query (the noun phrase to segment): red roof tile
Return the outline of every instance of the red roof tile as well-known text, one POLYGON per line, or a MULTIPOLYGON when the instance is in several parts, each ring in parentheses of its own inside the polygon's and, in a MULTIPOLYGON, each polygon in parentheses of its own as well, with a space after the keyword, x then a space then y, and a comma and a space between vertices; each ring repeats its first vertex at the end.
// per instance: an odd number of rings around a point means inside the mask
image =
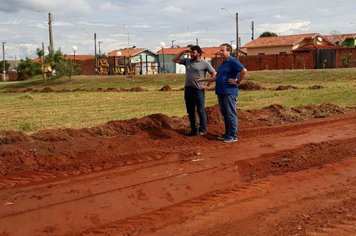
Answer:
MULTIPOLYGON (((219 52, 220 48, 218 47, 203 47, 201 48, 203 52, 202 58, 203 57, 210 58, 214 58, 217 53, 219 52)), ((187 47, 181 47, 179 48, 164 48, 164 54, 167 54, 174 55, 182 51, 190 49, 187 47)), ((162 54, 162 49, 157 52, 158 54, 162 54)))
POLYGON ((124 49, 114 50, 108 53, 108 56, 117 56, 117 52, 119 51, 121 52, 121 56, 129 57, 130 56, 134 56, 142 52, 147 50, 148 49, 140 48, 131 48, 129 49, 124 49))
POLYGON ((308 37, 310 38, 314 38, 317 36, 321 36, 321 35, 317 33, 314 33, 310 34, 290 35, 285 36, 267 37, 261 37, 254 40, 244 45, 243 48, 251 48, 264 47, 281 46, 285 46, 294 45, 300 42, 304 39, 308 37))
POLYGON ((352 33, 350 34, 346 34, 330 35, 326 35, 322 37, 324 37, 328 40, 333 43, 340 43, 346 40, 346 39, 355 38, 356 38, 356 33, 352 33))

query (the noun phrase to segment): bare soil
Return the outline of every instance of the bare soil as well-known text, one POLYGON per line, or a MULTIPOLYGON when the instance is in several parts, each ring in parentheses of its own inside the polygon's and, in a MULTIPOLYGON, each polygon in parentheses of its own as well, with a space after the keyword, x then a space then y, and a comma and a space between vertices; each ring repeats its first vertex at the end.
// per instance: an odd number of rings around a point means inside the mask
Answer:
POLYGON ((207 108, 209 131, 205 136, 185 137, 184 133, 188 125, 186 117, 169 117, 159 113, 144 118, 110 122, 101 126, 76 130, 72 129, 44 130, 30 135, 19 132, 0 132, 0 235, 218 235, 356 235, 356 110, 344 109, 333 105, 307 106, 290 109, 275 104, 260 110, 239 111, 239 142, 228 144, 216 140, 217 135, 223 132, 223 124, 217 106, 207 108))

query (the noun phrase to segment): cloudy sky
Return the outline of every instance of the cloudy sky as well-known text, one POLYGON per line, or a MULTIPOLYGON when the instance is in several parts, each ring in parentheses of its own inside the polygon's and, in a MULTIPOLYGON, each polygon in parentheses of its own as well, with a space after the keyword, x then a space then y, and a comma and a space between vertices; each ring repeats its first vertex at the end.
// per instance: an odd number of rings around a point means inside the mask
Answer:
POLYGON ((356 33, 356 0, 350 0, 283 0, 226 0, 222 1, 210 0, 183 0, 177 1, 165 0, 6 0, 0 0, 0 42, 6 42, 5 46, 6 58, 10 60, 28 57, 32 58, 36 56, 36 50, 44 41, 46 49, 49 45, 48 26, 48 12, 53 14, 53 25, 54 45, 55 49, 61 48, 64 54, 73 54, 72 45, 77 46, 77 54, 94 54, 94 45, 93 34, 97 33, 97 41, 101 41, 101 51, 106 53, 112 50, 134 46, 157 51, 161 42, 165 42, 167 47, 174 45, 184 46, 195 43, 197 38, 200 46, 217 46, 223 42, 232 42, 235 46, 235 13, 239 12, 239 31, 242 45, 251 40, 251 21, 255 22, 255 38, 265 31, 271 31, 281 35, 312 33, 330 34, 334 32, 341 33, 356 33))

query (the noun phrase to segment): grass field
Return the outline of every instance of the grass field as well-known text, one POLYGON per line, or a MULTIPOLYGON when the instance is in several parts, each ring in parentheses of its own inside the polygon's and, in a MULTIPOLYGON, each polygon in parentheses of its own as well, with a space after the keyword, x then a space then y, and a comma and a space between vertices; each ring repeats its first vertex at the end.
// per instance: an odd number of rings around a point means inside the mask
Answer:
MULTIPOLYGON (((161 113, 173 116, 181 116, 185 115, 183 92, 178 90, 182 88, 184 83, 184 75, 167 74, 140 76, 127 77, 123 76, 110 77, 78 76, 71 80, 65 79, 43 82, 39 76, 26 81, 14 82, 0 82, 0 130, 18 130, 29 132, 51 128, 76 128, 89 127, 105 123, 111 120, 120 120, 144 116, 155 113, 161 113), (145 92, 77 92, 55 93, 3 93, 11 89, 23 90, 27 88, 42 89, 48 86, 54 90, 70 89, 125 88, 140 87, 149 90, 145 92), (161 92, 157 91, 166 84, 178 91, 161 92)), ((351 69, 277 71, 268 71, 250 72, 245 80, 262 85, 267 89, 258 91, 240 91, 238 102, 239 108, 244 109, 261 108, 276 103, 288 107, 311 104, 331 103, 343 107, 356 105, 356 68, 351 69), (280 85, 293 85, 299 89, 278 91, 274 89, 280 85), (314 85, 321 85, 324 89, 308 89, 314 85)), ((209 106, 217 103, 214 91, 206 91, 206 105, 209 106)))

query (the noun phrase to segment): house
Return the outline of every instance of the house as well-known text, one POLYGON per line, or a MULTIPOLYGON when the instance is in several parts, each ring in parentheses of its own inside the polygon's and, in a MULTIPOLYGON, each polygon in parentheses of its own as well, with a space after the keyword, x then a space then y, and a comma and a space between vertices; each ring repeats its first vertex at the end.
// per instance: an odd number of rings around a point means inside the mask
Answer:
MULTIPOLYGON (((185 73, 185 66, 173 62, 172 60, 174 56, 182 51, 187 50, 190 48, 188 47, 181 47, 179 48, 164 48, 160 50, 157 52, 159 59, 161 70, 163 70, 168 73, 185 73)), ((219 47, 203 47, 201 48, 203 52, 202 57, 203 59, 209 61, 207 62, 211 62, 213 58, 215 58, 219 52, 219 47)), ((183 57, 189 57, 189 54, 185 54, 187 55, 183 55, 183 57)))
POLYGON ((126 48, 124 49, 114 50, 108 53, 109 61, 109 65, 113 64, 116 69, 121 68, 119 69, 125 71, 118 71, 119 74, 124 73, 129 70, 133 74, 154 74, 158 73, 158 61, 157 54, 148 49, 140 48, 126 48))
MULTIPOLYGON (((95 56, 93 55, 75 55, 75 56, 71 54, 71 55, 66 54, 62 56, 65 60, 69 60, 74 61, 79 65, 79 70, 78 74, 81 75, 95 75, 95 56)), ((35 58, 31 60, 33 61, 33 62, 42 64, 43 63, 43 59, 41 58, 35 58)))
POLYGON ((283 54, 287 54, 303 49, 326 49, 333 48, 336 46, 327 39, 321 35, 317 33, 312 33, 310 34, 288 35, 284 36, 266 37, 261 37, 254 40, 244 45, 242 48, 248 55, 260 55, 283 54))
POLYGON ((356 33, 353 33, 349 34, 345 34, 327 35, 323 36, 328 40, 336 45, 342 46, 350 48, 355 48, 356 46, 356 33))

